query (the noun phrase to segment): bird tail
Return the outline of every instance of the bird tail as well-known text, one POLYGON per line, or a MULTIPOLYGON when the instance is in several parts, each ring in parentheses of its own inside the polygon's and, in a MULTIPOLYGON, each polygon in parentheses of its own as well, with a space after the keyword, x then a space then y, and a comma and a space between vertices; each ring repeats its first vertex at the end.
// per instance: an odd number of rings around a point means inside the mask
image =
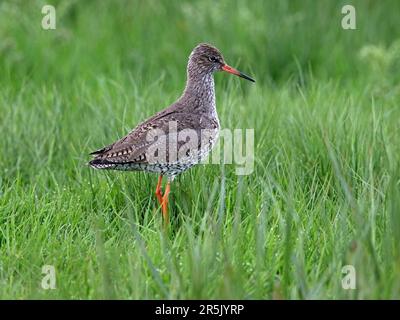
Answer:
POLYGON ((97 158, 90 161, 89 160, 88 166, 89 164, 92 168, 99 169, 110 169, 114 168, 116 164, 108 161, 109 160, 97 158))

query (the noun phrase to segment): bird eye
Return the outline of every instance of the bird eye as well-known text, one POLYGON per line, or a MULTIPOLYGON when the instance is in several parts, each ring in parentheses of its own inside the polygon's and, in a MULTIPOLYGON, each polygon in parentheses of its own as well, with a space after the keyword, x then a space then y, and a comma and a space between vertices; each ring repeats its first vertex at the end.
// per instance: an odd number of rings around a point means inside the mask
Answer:
POLYGON ((216 62, 219 60, 217 58, 213 56, 209 56, 208 59, 210 62, 216 62))

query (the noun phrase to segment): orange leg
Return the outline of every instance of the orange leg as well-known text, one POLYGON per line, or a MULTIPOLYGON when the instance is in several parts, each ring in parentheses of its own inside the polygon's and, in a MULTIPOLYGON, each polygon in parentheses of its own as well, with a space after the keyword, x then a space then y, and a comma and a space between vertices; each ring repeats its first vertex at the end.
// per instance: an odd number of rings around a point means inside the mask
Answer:
POLYGON ((161 174, 158 179, 158 183, 156 188, 156 192, 155 193, 158 201, 160 205, 162 205, 162 201, 163 197, 161 185, 162 183, 162 178, 163 178, 161 174))
POLYGON ((161 202, 162 208, 162 212, 165 224, 167 225, 169 223, 168 210, 168 198, 170 191, 170 182, 168 182, 166 187, 165 192, 162 198, 162 204, 161 202))

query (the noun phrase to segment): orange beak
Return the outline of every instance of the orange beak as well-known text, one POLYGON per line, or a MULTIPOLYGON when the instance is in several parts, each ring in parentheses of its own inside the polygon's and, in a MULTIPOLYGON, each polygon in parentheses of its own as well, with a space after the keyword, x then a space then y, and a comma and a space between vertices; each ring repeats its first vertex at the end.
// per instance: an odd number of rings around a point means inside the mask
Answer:
POLYGON ((249 76, 237 70, 226 64, 222 66, 222 70, 227 72, 238 76, 250 81, 255 82, 255 80, 249 76))

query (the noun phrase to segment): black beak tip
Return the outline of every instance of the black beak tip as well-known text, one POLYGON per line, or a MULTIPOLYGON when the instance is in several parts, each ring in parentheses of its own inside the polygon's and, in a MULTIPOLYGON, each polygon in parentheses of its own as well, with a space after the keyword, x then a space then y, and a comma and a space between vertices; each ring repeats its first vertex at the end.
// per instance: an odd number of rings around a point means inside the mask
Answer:
POLYGON ((241 77, 254 83, 256 82, 255 79, 254 79, 247 75, 243 73, 241 73, 240 77, 241 75, 241 77))

